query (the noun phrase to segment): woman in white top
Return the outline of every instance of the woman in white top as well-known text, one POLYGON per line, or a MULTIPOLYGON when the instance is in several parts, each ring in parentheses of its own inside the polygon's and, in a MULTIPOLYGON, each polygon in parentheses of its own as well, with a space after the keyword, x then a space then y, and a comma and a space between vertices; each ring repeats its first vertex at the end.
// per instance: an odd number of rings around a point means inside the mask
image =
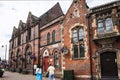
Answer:
POLYGON ((37 66, 36 70, 35 74, 36 72, 36 80, 42 80, 42 71, 41 67, 37 66))
POLYGON ((47 70, 49 73, 49 80, 55 80, 54 75, 54 73, 55 69, 53 65, 52 67, 51 63, 47 70))

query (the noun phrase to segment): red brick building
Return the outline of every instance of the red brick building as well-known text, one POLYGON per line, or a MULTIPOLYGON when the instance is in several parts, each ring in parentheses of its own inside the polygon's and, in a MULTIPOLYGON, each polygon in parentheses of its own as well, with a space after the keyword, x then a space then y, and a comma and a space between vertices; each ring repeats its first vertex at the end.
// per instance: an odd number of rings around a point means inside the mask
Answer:
POLYGON ((65 55, 63 50, 63 68, 66 70, 74 70, 75 79, 79 80, 88 79, 90 78, 90 59, 88 43, 88 33, 87 20, 86 16, 88 13, 88 8, 86 3, 85 0, 74 0, 69 9, 66 15, 65 16, 64 20, 61 26, 62 26, 63 31, 62 34, 63 39, 62 43, 64 48, 65 46, 67 50, 68 48, 68 53, 65 52, 65 55))
POLYGON ((64 15, 58 2, 55 6, 54 6, 44 14, 40 17, 40 23, 39 21, 40 25, 40 51, 41 57, 40 62, 41 60, 41 64, 43 67, 43 72, 46 72, 48 67, 49 67, 49 64, 53 64, 55 66, 56 70, 55 74, 56 73, 57 74, 61 74, 61 57, 60 53, 61 54, 60 50, 61 46, 61 22, 63 21, 64 15))
POLYGON ((37 64, 38 58, 37 58, 39 51, 38 53, 39 49, 39 26, 36 20, 37 20, 37 17, 31 14, 33 13, 29 12, 28 17, 26 23, 23 23, 22 20, 20 20, 18 28, 14 27, 13 30, 12 36, 9 42, 9 64, 12 71, 15 71, 22 72, 20 71, 29 72, 27 71, 32 72, 33 70, 33 66, 34 68, 33 64, 37 64), (34 59, 33 57, 34 55, 34 59))
POLYGON ((43 70, 43 73, 46 72, 49 65, 49 64, 53 64, 55 66, 56 70, 56 74, 61 74, 61 57, 60 53, 61 43, 61 25, 60 27, 62 20, 63 22, 64 15, 58 2, 55 6, 54 6, 49 10, 41 16, 39 17, 34 16, 31 12, 29 12, 27 21, 24 24, 20 19, 20 22, 18 28, 14 27, 13 30, 12 36, 9 42, 10 46, 9 51, 9 62, 11 70, 12 71, 16 71, 26 73, 30 72, 34 73, 34 67, 35 65, 39 65, 42 66, 43 70))

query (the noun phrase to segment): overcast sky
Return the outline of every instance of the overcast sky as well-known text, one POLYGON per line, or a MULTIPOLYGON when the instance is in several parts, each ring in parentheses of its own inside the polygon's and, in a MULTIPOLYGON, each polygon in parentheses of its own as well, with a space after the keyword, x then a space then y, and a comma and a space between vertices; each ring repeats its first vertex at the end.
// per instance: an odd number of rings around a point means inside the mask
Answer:
MULTIPOLYGON (((38 17, 45 13, 47 11, 51 8, 58 2, 59 2, 62 9, 64 13, 66 13, 71 4, 73 0, 35 0, 19 1, 20 0, 16 1, 12 1, 14 0, 8 1, 9 0, 5 1, 0 1, 0 57, 3 59, 5 59, 5 49, 6 49, 5 45, 7 44, 7 53, 8 55, 9 45, 9 41, 11 37, 14 25, 15 26, 18 28, 19 22, 21 20, 26 23, 26 20, 28 16, 29 11, 33 13, 32 14, 38 17), (4 45, 4 47, 1 46, 4 45)), ((115 0, 86 0, 87 3, 90 8, 103 4, 113 1, 117 1, 115 0)), ((7 58, 8 60, 8 56, 7 54, 7 58)))

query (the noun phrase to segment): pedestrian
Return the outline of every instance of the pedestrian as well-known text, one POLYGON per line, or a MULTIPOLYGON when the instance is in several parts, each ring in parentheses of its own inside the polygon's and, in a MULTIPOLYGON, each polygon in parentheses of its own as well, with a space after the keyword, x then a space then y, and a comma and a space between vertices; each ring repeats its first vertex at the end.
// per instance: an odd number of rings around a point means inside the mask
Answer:
POLYGON ((54 76, 54 72, 55 70, 54 66, 51 65, 53 64, 50 64, 47 70, 49 73, 49 80, 55 80, 54 76))
POLYGON ((37 66, 36 70, 35 74, 36 72, 36 80, 42 80, 42 67, 41 66, 37 66))

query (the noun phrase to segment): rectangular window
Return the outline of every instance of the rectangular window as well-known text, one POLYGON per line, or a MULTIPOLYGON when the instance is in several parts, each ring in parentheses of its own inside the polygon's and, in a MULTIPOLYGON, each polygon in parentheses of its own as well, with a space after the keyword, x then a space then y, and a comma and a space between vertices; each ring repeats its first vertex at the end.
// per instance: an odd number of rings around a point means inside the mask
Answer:
POLYGON ((110 32, 113 31, 113 27, 112 18, 107 18, 105 21, 106 28, 106 32, 110 32))
POLYGON ((103 20, 98 20, 98 32, 99 34, 104 33, 104 27, 103 20))

